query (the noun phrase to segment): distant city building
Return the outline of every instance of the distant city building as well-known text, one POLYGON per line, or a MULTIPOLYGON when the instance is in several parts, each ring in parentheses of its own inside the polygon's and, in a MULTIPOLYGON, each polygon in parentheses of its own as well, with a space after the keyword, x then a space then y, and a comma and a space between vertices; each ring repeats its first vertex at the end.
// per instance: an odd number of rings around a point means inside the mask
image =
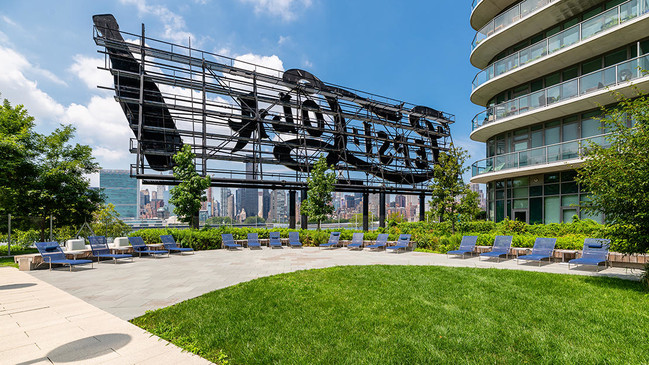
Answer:
POLYGON ((134 219, 138 217, 139 208, 138 205, 138 180, 131 177, 129 170, 114 170, 102 169, 100 172, 100 187, 106 197, 106 202, 114 205, 116 211, 120 214, 120 218, 125 219, 134 219))
MULTIPOLYGON (((230 198, 232 195, 230 189, 226 188, 221 188, 221 209, 220 216, 223 216, 232 218, 234 215, 234 206, 230 206, 230 198)), ((234 205, 234 197, 232 200, 232 205, 234 205)))
POLYGON ((287 221, 287 201, 286 192, 281 190, 273 190, 270 194, 270 204, 268 216, 267 220, 273 222, 277 222, 279 223, 287 221))

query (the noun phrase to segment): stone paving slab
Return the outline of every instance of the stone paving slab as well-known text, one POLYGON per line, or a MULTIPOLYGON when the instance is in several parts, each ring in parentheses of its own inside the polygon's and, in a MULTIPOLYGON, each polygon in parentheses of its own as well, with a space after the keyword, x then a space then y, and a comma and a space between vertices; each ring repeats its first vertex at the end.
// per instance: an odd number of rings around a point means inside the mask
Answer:
MULTIPOLYGON (((125 321, 33 276, 9 267, 0 267, 0 364, 30 365, 35 364, 141 364, 153 363, 198 364, 211 364, 206 360, 185 351, 125 321)), ((82 272, 72 272, 70 277, 57 279, 61 281, 87 280, 82 277, 93 270, 82 272)), ((52 275, 60 273, 53 270, 52 275)))
POLYGON ((30 275, 47 282, 101 309, 127 320, 142 315, 147 311, 165 307, 219 289, 260 277, 301 270, 346 265, 432 265, 466 267, 512 269, 564 274, 609 276, 636 280, 636 275, 622 268, 609 268, 596 273, 593 266, 573 268, 569 272, 567 262, 543 263, 540 267, 535 263, 516 264, 516 260, 481 260, 477 257, 462 258, 451 256, 418 252, 395 253, 382 251, 350 251, 345 248, 325 249, 305 248, 221 250, 200 251, 193 255, 172 255, 168 258, 137 258, 132 262, 95 264, 95 269, 71 272, 63 269, 29 271, 30 275))

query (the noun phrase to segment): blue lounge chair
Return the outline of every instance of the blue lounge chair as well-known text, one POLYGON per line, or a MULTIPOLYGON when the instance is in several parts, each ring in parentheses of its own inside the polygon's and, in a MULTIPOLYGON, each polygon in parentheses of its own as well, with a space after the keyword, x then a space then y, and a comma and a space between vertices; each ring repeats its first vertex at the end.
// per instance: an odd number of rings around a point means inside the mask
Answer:
POLYGON ((411 235, 409 234, 401 234, 398 239, 398 241, 395 245, 389 246, 386 247, 386 250, 394 250, 394 252, 398 252, 399 250, 403 249, 404 253, 406 251, 410 243, 411 235))
POLYGON ((320 248, 324 247, 328 247, 330 248, 338 245, 339 243, 340 236, 340 232, 331 232, 330 235, 328 242, 319 245, 320 248))
POLYGON ((283 247, 281 242, 280 233, 278 232, 270 232, 269 235, 269 246, 272 248, 277 247, 281 248, 283 247))
POLYGON ((610 239, 586 238, 584 244, 581 257, 576 259, 573 259, 568 262, 568 267, 570 271, 570 264, 581 265, 592 265, 596 266, 596 270, 599 271, 599 264, 604 263, 606 268, 608 260, 608 255, 610 244, 610 239))
POLYGON ((67 259, 64 253, 61 248, 57 242, 38 242, 36 246, 41 256, 43 261, 42 263, 49 263, 50 271, 52 270, 52 264, 68 265, 71 272, 73 266, 83 264, 91 264, 91 269, 93 265, 91 260, 81 259, 75 260, 71 260, 67 259))
POLYGON ((258 238, 258 234, 256 233, 248 233, 247 236, 247 247, 250 248, 256 247, 261 249, 261 245, 258 238))
POLYGON ((352 242, 346 246, 349 249, 363 249, 364 237, 364 233, 354 233, 352 238, 352 242))
POLYGON ((491 251, 483 253, 478 257, 485 257, 489 258, 492 257, 496 257, 498 262, 503 255, 507 257, 511 248, 512 236, 496 236, 491 251))
POLYGON ((299 236, 299 232, 289 232, 289 243, 288 241, 289 246, 293 248, 298 247, 302 247, 299 236))
POLYGON ((169 257, 169 251, 163 250, 152 250, 148 248, 141 237, 129 237, 129 242, 133 248, 133 252, 138 254, 141 259, 141 254, 147 254, 153 256, 154 258, 160 255, 167 254, 169 257))
POLYGON ((231 249, 235 249, 243 247, 241 245, 236 243, 234 239, 232 234, 222 234, 222 240, 223 246, 229 250, 231 249))
POLYGON ((194 255, 194 251, 193 248, 181 247, 178 246, 174 239, 172 235, 161 235, 160 238, 164 248, 171 253, 176 252, 180 253, 182 255, 183 252, 190 252, 194 255))
POLYGON ((540 267, 542 259, 547 258, 549 262, 554 249, 556 242, 556 238, 536 238, 533 249, 531 254, 517 257, 517 265, 519 260, 532 261, 538 261, 540 267))
POLYGON ((97 258, 98 264, 102 258, 107 258, 112 259, 116 265, 117 259, 129 258, 133 261, 133 256, 129 254, 112 254, 107 244, 106 236, 90 236, 88 238, 93 256, 97 258))
POLYGON ((375 249, 377 250, 383 248, 383 249, 386 247, 388 238, 388 234, 379 234, 374 244, 366 246, 367 248, 371 249, 375 249))
POLYGON ((463 236, 458 250, 447 251, 447 258, 449 254, 450 255, 461 255, 464 259, 464 255, 468 253, 473 254, 477 240, 478 236, 463 236))

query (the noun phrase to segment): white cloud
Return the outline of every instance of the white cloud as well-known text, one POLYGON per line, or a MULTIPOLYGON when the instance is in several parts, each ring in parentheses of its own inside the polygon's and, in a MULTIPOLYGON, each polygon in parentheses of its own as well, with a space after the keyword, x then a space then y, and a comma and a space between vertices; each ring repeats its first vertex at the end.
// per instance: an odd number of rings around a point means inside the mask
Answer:
POLYGON ((313 68, 313 64, 310 60, 306 59, 305 59, 303 63, 303 66, 306 68, 313 68))
MULTIPOLYGON (((64 107, 39 88, 37 82, 30 79, 24 74, 31 72, 38 68, 34 66, 21 54, 12 49, 0 46, 0 84, 0 93, 2 93, 2 97, 11 101, 13 105, 22 104, 26 106, 30 114, 38 120, 50 120, 61 116, 64 112, 64 107)), ((34 72, 46 77, 47 72, 34 72)))
POLYGON ((251 4, 254 6, 254 10, 257 15, 267 13, 273 16, 279 16, 285 21, 291 21, 296 19, 298 11, 309 7, 313 4, 311 0, 240 0, 241 2, 251 4))
POLYGON ((11 19, 5 15, 2 15, 1 17, 3 21, 9 25, 16 27, 19 25, 11 19))
MULTIPOLYGON (((89 143, 95 148, 103 148, 103 151, 110 150, 122 150, 126 151, 128 148, 129 139, 132 135, 125 116, 119 104, 110 96, 103 97, 97 96, 93 96, 87 106, 74 103, 67 108, 62 118, 65 123, 70 123, 77 127, 77 134, 85 143, 89 143)), ((104 152, 101 156, 105 156, 104 152)))
POLYGON ((280 34, 277 44, 280 46, 290 41, 290 36, 281 36, 280 34))
POLYGON ((158 17, 163 24, 164 30, 163 37, 175 43, 186 44, 191 37, 192 42, 198 45, 199 41, 192 33, 186 30, 186 24, 183 17, 173 12, 166 7, 161 5, 148 5, 146 0, 119 0, 123 4, 136 6, 140 15, 152 15, 158 17))
POLYGON ((113 78, 109 72, 98 68, 99 67, 104 67, 104 59, 99 57, 95 58, 77 54, 74 57, 74 63, 67 69, 83 81, 90 90, 99 90, 97 86, 113 86, 113 78))

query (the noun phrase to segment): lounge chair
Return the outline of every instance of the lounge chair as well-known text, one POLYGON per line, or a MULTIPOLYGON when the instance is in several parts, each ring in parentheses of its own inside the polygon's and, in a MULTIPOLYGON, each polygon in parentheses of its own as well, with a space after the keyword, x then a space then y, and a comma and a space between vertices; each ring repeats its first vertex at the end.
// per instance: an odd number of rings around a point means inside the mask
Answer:
POLYGON ((108 246, 107 241, 105 236, 90 236, 88 238, 93 256, 97 258, 98 264, 102 258, 107 258, 112 259, 116 265, 117 259, 130 258, 133 262, 133 256, 129 254, 113 254, 108 246))
POLYGON ((92 260, 83 259, 79 259, 71 260, 67 259, 63 251, 57 242, 40 242, 35 244, 41 256, 43 261, 42 263, 49 263, 50 271, 52 270, 52 264, 68 265, 71 272, 73 266, 83 264, 91 264, 91 269, 93 265, 92 260))
POLYGON ((352 238, 352 242, 346 246, 349 249, 363 249, 364 237, 364 233, 360 232, 362 233, 354 233, 352 238))
POLYGON ((283 247, 281 242, 280 233, 281 232, 270 232, 269 235, 269 247, 273 248, 276 247, 282 248, 283 247))
POLYGON ((299 236, 299 232, 289 232, 289 243, 288 241, 289 246, 293 248, 296 247, 302 247, 299 236))
POLYGON ((570 264, 581 265, 592 265, 596 266, 596 270, 599 271, 599 264, 604 263, 606 268, 608 260, 608 255, 610 244, 610 239, 586 238, 584 244, 581 257, 568 261, 568 267, 570 271, 570 264))
POLYGON ((382 248, 385 249, 387 242, 388 238, 388 234, 379 234, 374 244, 366 246, 366 248, 368 248, 372 250, 376 249, 377 250, 382 248))
POLYGON ((329 247, 330 248, 338 245, 339 243, 340 236, 340 232, 331 232, 327 243, 320 244, 319 247, 321 248, 325 247, 329 247))
POLYGON ((398 252, 399 250, 403 249, 404 253, 407 250, 410 244, 411 235, 409 234, 401 234, 398 239, 398 242, 394 245, 390 246, 386 246, 386 250, 394 250, 394 252, 398 252))
POLYGON ((487 258, 493 257, 497 258, 498 263, 500 259, 504 254, 507 257, 511 248, 512 236, 496 236, 491 251, 480 254, 479 259, 482 257, 489 257, 487 258))
POLYGON ((222 234, 222 240, 223 246, 229 250, 231 249, 235 249, 243 247, 241 245, 236 243, 234 239, 232 234, 222 234))
POLYGON ((175 240, 172 235, 161 235, 160 238, 164 248, 171 253, 173 252, 177 252, 181 254, 181 256, 183 252, 190 252, 194 255, 194 251, 193 248, 181 247, 179 247, 175 241, 175 240))
POLYGON ((146 245, 141 237, 129 237, 129 242, 133 248, 133 252, 138 254, 141 259, 141 254, 147 254, 153 256, 154 258, 160 255, 167 254, 169 257, 169 251, 163 250, 152 250, 148 247, 146 245))
POLYGON ((258 238, 258 233, 248 233, 247 236, 247 247, 250 248, 256 247, 261 249, 261 245, 258 238))
POLYGON ((540 267, 542 259, 547 258, 549 262, 554 249, 556 242, 556 238, 536 238, 533 249, 531 254, 517 257, 517 265, 519 260, 532 261, 538 261, 540 267))
POLYGON ((461 255, 464 259, 464 255, 468 253, 473 254, 477 240, 478 236, 463 236, 458 250, 447 251, 447 257, 450 255, 461 255))

